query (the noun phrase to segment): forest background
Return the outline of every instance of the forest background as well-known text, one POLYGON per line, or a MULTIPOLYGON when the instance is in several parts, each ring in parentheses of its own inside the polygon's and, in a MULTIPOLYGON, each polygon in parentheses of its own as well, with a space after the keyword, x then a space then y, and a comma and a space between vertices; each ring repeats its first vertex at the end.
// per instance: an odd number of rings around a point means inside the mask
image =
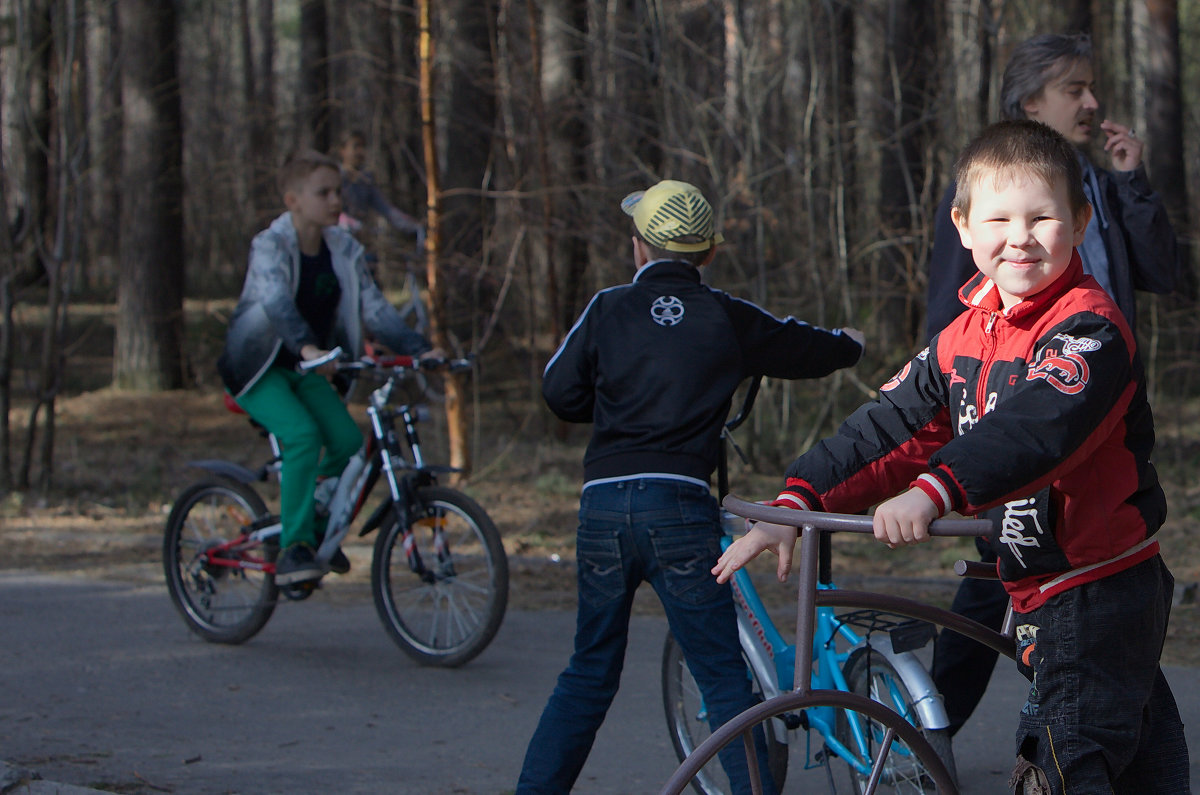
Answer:
POLYGON ((621 196, 666 177, 693 181, 712 199, 727 243, 705 275, 709 283, 814 324, 864 328, 869 352, 858 368, 817 382, 769 382, 738 441, 752 465, 739 468, 748 497, 767 494, 785 463, 838 422, 924 344, 924 300, 934 212, 959 147, 997 114, 999 79, 1013 45, 1035 33, 1086 30, 1093 36, 1100 115, 1133 126, 1147 143, 1146 169, 1169 209, 1187 259, 1187 284, 1174 296, 1139 295, 1142 345, 1159 429, 1158 464, 1170 491, 1173 531, 1183 551, 1200 501, 1194 479, 1199 453, 1195 225, 1200 194, 1200 58, 1200 3, 1126 0, 1047 3, 1027 0, 271 0, 0 0, 0 202, 8 219, 0 241, 0 524, 30 527, 30 549, 46 538, 47 512, 105 518, 144 514, 149 527, 187 477, 186 460, 219 454, 254 463, 261 442, 220 409, 214 363, 243 278, 250 238, 282 210, 273 175, 288 152, 305 145, 332 152, 345 131, 366 132, 370 166, 390 201, 429 223, 429 250, 418 257, 402 234, 376 229, 380 281, 399 301, 407 273, 416 272, 434 311, 434 332, 447 347, 479 356, 474 378, 450 384, 437 444, 470 474, 466 485, 491 498, 511 549, 570 549, 583 429, 568 430, 550 416, 540 398, 540 369, 593 292, 632 276, 628 219, 617 209, 621 196), (526 513, 505 502, 527 497, 526 513))

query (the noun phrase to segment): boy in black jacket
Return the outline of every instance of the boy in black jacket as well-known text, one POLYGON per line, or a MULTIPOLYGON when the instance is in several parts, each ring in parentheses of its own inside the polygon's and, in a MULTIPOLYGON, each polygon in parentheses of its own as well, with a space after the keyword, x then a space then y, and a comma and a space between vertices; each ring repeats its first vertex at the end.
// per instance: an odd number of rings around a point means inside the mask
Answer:
MULTIPOLYGON (((715 232, 712 208, 695 186, 669 179, 625 198, 621 208, 634 219, 633 258, 637 271, 632 282, 597 292, 546 367, 542 391, 551 409, 563 420, 594 423, 585 459, 577 544, 579 602, 574 654, 558 682, 528 748, 517 791, 521 793, 567 793, 573 786, 619 684, 634 591, 644 579, 654 587, 710 712, 713 729, 754 704, 741 654, 730 587, 717 584, 708 573, 720 553, 719 509, 708 485, 716 465, 721 429, 738 383, 750 375, 810 379, 856 363, 862 354, 862 334, 852 329, 829 331, 791 319, 779 320, 754 305, 703 285, 698 268, 711 262, 722 237, 715 232)), ((737 792, 749 792, 745 754, 732 746, 720 755, 737 792)), ((759 768, 769 778, 765 748, 759 737, 759 768)))

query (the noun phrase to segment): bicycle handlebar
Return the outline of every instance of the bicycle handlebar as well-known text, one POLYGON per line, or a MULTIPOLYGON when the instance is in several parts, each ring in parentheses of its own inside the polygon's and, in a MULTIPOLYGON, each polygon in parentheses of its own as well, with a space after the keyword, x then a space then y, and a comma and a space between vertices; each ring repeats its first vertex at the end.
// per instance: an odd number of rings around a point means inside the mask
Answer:
MULTIPOLYGON (((852 532, 866 534, 873 533, 872 517, 868 516, 807 511, 746 501, 729 494, 722 502, 724 508, 734 514, 757 521, 800 527, 808 525, 824 531, 852 532)), ((985 519, 937 519, 929 525, 930 536, 982 536, 991 532, 992 523, 985 519)))
POLYGON ((297 369, 303 373, 335 361, 339 372, 373 369, 383 369, 425 371, 444 369, 454 373, 472 369, 475 357, 474 353, 462 358, 429 357, 366 355, 357 361, 345 358, 343 348, 335 347, 322 357, 297 363, 297 369))
POLYGON ((408 356, 389 356, 371 355, 365 356, 350 369, 376 368, 383 369, 395 369, 419 371, 446 370, 453 373, 469 370, 474 366, 475 354, 469 354, 465 357, 459 358, 427 357, 423 358, 408 356))

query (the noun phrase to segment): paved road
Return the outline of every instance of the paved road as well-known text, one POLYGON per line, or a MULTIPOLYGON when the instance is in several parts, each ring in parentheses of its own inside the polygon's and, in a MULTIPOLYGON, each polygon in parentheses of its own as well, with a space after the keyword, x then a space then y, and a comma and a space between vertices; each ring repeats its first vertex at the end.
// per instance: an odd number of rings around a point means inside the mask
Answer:
MULTIPOLYGON (((188 633, 161 586, 0 573, 0 759, 40 772, 46 779, 131 793, 511 793, 528 739, 570 647, 574 615, 563 612, 510 612, 493 645, 472 663, 458 670, 423 669, 408 660, 386 637, 364 588, 335 584, 304 604, 284 604, 261 634, 240 648, 207 644, 188 633)), ((659 617, 635 618, 623 686, 576 790, 583 795, 655 792, 676 766, 660 710, 659 655, 665 623, 659 617)), ((1014 707, 1021 700, 1023 680, 1007 667, 995 679, 983 707, 986 719, 973 722, 955 741, 965 793, 1003 792, 1014 707)), ((1173 668, 1168 673, 1185 706, 1188 727, 1200 725, 1200 671, 1173 668)))

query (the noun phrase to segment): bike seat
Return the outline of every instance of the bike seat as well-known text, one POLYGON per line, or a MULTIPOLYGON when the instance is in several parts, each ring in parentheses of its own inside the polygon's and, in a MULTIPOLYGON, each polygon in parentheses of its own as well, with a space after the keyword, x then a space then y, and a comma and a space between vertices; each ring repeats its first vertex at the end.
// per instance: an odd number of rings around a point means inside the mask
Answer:
POLYGON ((225 407, 229 411, 236 414, 246 414, 245 410, 237 404, 233 396, 228 392, 223 392, 223 398, 225 407))

